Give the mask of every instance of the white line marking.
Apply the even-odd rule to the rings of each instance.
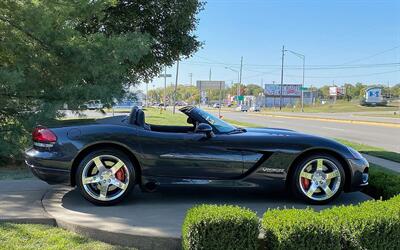
[[[320,128],[333,130],[340,131],[347,131],[344,129],[337,128],[327,127],[322,127]]]

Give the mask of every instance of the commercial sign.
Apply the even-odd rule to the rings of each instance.
[[[366,90],[365,98],[367,103],[379,103],[383,101],[382,90],[382,88],[380,87],[371,87]]]
[[[345,89],[344,87],[340,87],[333,86],[329,87],[329,95],[331,96],[335,96],[344,95],[345,93]]]
[[[196,87],[200,90],[208,90],[223,89],[225,88],[225,81],[197,81],[196,83]]]
[[[282,95],[285,96],[300,97],[301,95],[301,84],[284,84],[282,87]],[[280,84],[265,84],[265,87],[264,92],[266,96],[280,96],[281,86]]]

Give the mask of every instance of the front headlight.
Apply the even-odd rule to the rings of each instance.
[[[354,149],[350,147],[347,147],[349,151],[355,159],[362,159],[364,158],[361,153],[360,153]]]

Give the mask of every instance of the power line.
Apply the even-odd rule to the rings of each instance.
[[[345,65],[355,62],[366,60],[377,56],[388,52],[394,50],[398,48],[400,48],[400,45],[398,45],[389,49],[384,50],[377,53],[373,54],[369,56],[364,57],[357,59],[346,62],[340,65]]]

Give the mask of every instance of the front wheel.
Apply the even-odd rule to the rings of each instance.
[[[134,186],[135,182],[135,172],[134,167],[128,157],[123,153],[117,150],[111,149],[105,149],[103,150],[97,150],[90,153],[81,161],[78,167],[76,177],[76,182],[79,189],[84,198],[96,205],[102,205],[104,206],[116,204],[120,202],[130,193]]]
[[[342,164],[334,157],[327,154],[315,154],[304,159],[297,165],[291,180],[292,191],[300,198],[309,203],[319,205],[326,204],[333,200],[341,194],[345,181],[345,174]]]

